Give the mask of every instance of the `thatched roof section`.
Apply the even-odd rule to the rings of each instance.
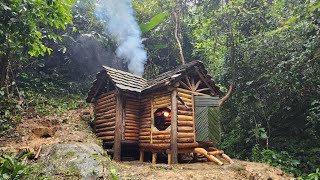
[[[97,90],[99,90],[98,83],[100,76],[105,76],[110,79],[118,90],[123,91],[127,91],[139,93],[148,91],[172,84],[177,81],[181,79],[186,75],[190,73],[194,73],[195,72],[202,76],[212,89],[219,95],[220,90],[215,84],[208,72],[205,68],[203,63],[200,61],[194,61],[183,65],[182,65],[175,69],[164,73],[159,75],[153,79],[147,80],[143,78],[124,71],[118,70],[105,66],[103,66],[104,70],[100,71],[97,75],[97,80],[95,80],[88,94],[87,102],[91,102],[92,99],[96,93]]]

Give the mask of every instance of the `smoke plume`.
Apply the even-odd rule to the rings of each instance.
[[[96,6],[96,12],[97,18],[106,22],[106,29],[107,33],[111,35],[115,40],[117,44],[116,55],[127,63],[128,63],[128,70],[132,73],[137,75],[142,76],[144,69],[144,65],[147,59],[147,54],[142,43],[141,38],[141,34],[140,29],[138,24],[135,20],[134,13],[132,6],[132,0],[99,0]]]

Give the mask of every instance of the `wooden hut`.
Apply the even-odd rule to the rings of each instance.
[[[162,74],[151,80],[147,80],[141,77],[125,72],[104,66],[102,71],[99,72],[87,97],[87,102],[94,104],[95,117],[94,121],[96,134],[98,138],[111,145],[113,153],[114,160],[121,161],[121,154],[127,150],[121,147],[128,144],[137,145],[140,151],[140,160],[143,161],[145,152],[152,152],[152,162],[155,163],[157,158],[157,153],[166,153],[168,156],[168,163],[178,163],[177,154],[197,152],[202,153],[196,148],[203,147],[208,148],[220,140],[220,125],[217,111],[219,90],[201,61],[195,61],[190,63],[183,65],[176,69]],[[205,152],[206,157],[209,154]]]

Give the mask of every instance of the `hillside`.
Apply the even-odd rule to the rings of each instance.
[[[129,161],[117,163],[112,161],[105,155],[106,153],[96,145],[97,141],[88,124],[89,114],[92,108],[88,107],[84,109],[72,110],[66,112],[60,116],[28,117],[24,117],[21,122],[17,127],[6,132],[0,139],[0,151],[4,152],[13,151],[23,148],[29,148],[30,151],[37,152],[41,145],[40,159],[28,161],[37,167],[29,177],[32,178],[40,176],[55,179],[80,179],[84,177],[88,177],[84,175],[94,163],[97,169],[96,176],[91,177],[108,179],[112,177],[109,170],[115,170],[114,174],[121,179],[292,179],[281,170],[265,164],[235,160],[235,164],[231,165],[218,166],[211,162],[186,162],[169,166],[165,164],[158,164],[154,165],[149,162]],[[71,162],[78,162],[75,168]]]

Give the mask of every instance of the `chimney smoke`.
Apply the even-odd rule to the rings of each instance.
[[[127,63],[128,63],[128,70],[132,73],[136,75],[142,76],[144,69],[144,65],[147,60],[147,54],[142,43],[141,34],[140,28],[137,22],[135,21],[134,12],[132,5],[132,0],[99,0],[96,6],[96,15],[98,19],[103,20],[106,24],[105,28],[106,32],[112,36],[115,40],[117,44],[116,55]]]

